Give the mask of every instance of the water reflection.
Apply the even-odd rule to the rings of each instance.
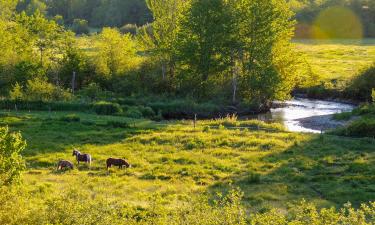
[[[266,113],[255,116],[255,118],[265,121],[273,121],[282,122],[286,126],[288,130],[292,131],[303,132],[310,132],[317,133],[321,130],[317,130],[306,128],[297,120],[310,117],[317,116],[329,115],[337,113],[350,111],[354,109],[354,105],[327,101],[315,100],[300,98],[296,98],[285,102],[286,107],[278,108],[271,109],[271,112]]]

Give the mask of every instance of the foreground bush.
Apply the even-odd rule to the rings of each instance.
[[[375,137],[375,120],[373,119],[368,118],[364,118],[355,121],[351,123],[347,126],[343,128],[341,128],[333,132],[335,134],[346,136],[357,137]]]
[[[20,154],[26,147],[26,142],[22,138],[20,133],[11,133],[8,127],[2,127],[0,130],[0,186],[7,185],[17,182],[19,180],[21,172],[25,169],[25,164]]]
[[[230,191],[228,195],[218,198],[210,204],[209,198],[204,195],[197,197],[184,197],[181,203],[172,208],[163,200],[162,195],[157,193],[149,198],[150,204],[146,207],[135,207],[130,205],[125,201],[121,201],[98,198],[90,193],[81,191],[77,189],[72,189],[67,192],[52,196],[42,192],[43,200],[36,200],[36,192],[30,192],[24,189],[0,188],[0,224],[98,224],[147,224],[162,225],[166,224],[217,225],[222,224],[231,225],[237,224],[271,225],[304,224],[308,225],[333,224],[367,225],[375,223],[375,203],[364,204],[358,209],[353,208],[350,204],[346,204],[342,209],[329,208],[319,209],[315,206],[304,201],[292,208],[287,212],[280,212],[274,209],[264,213],[247,214],[241,203],[242,194],[237,191]]]

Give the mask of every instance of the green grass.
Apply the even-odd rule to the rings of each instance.
[[[353,40],[326,40],[328,41],[320,40],[298,40],[298,39],[293,42],[295,42],[298,50],[306,55],[308,61],[311,66],[314,73],[318,75],[323,82],[331,83],[332,80],[338,80],[338,88],[346,82],[355,76],[363,69],[371,65],[375,58],[375,39]]]
[[[33,201],[40,201],[47,196],[54,196],[61,192],[76,188],[91,194],[95,198],[103,198],[138,207],[148,207],[151,203],[149,197],[156,192],[161,194],[167,205],[177,205],[187,196],[197,196],[203,193],[225,193],[234,187],[238,187],[244,192],[243,203],[250,211],[258,211],[274,207],[287,210],[289,204],[294,204],[303,198],[320,206],[340,206],[349,201],[355,205],[375,199],[375,152],[373,139],[353,139],[340,137],[285,132],[279,124],[267,124],[257,121],[238,122],[233,119],[210,121],[199,121],[197,128],[193,127],[191,121],[167,122],[157,123],[146,120],[138,120],[109,116],[99,116],[92,114],[78,113],[74,114],[80,117],[80,121],[63,121],[59,118],[72,113],[24,112],[13,113],[1,112],[1,125],[8,125],[15,131],[21,131],[28,144],[27,149],[24,153],[27,164],[27,170],[23,175],[23,186],[33,193],[43,192],[43,196],[35,193]],[[56,162],[61,159],[74,160],[71,154],[73,147],[92,155],[94,160],[91,168],[81,164],[75,170],[62,173],[55,172]],[[132,164],[132,168],[121,170],[114,168],[108,173],[105,168],[105,160],[109,157],[121,157],[126,159]],[[131,125],[127,128],[115,128],[109,121],[121,121]],[[267,129],[259,132],[255,128]]]

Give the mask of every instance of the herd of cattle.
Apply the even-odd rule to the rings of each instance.
[[[123,159],[112,158],[108,158],[106,161],[106,165],[107,169],[108,169],[113,166],[111,165],[118,166],[120,169],[124,167],[128,168],[132,166],[125,160]],[[92,161],[92,159],[91,155],[87,154],[83,154],[77,150],[75,148],[72,155],[76,157],[77,163],[84,162],[89,164],[90,165]],[[67,160],[60,160],[58,163],[57,170],[69,169],[73,169],[74,167],[73,163]]]

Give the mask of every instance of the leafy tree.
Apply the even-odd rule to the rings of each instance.
[[[13,184],[19,181],[21,173],[25,168],[25,163],[22,158],[21,153],[26,147],[26,142],[22,138],[21,133],[11,133],[8,127],[1,127],[0,130],[0,186]]]
[[[242,66],[243,74],[240,83],[240,91],[242,96],[245,100],[255,102],[262,108],[268,108],[270,101],[276,98],[282,97],[290,92],[294,74],[293,68],[294,64],[290,57],[293,55],[288,51],[291,47],[289,43],[293,35],[294,23],[291,19],[293,15],[284,0],[245,0],[238,3],[237,8],[240,12],[238,20],[239,32],[238,40],[240,41],[242,54]]]
[[[175,48],[176,39],[178,32],[178,20],[180,16],[182,10],[184,6],[184,1],[178,0],[147,0],[147,6],[152,12],[154,20],[151,25],[151,29],[145,29],[148,27],[143,27],[140,37],[141,42],[147,50],[155,59],[159,61],[162,73],[162,78],[165,82],[168,76],[171,80],[175,74]]]
[[[189,8],[184,11],[184,15],[181,19],[180,24],[178,50],[181,62],[189,65],[190,75],[189,83],[194,84],[196,90],[204,91],[210,75],[214,75],[213,80],[218,79],[218,75],[229,68],[228,60],[231,54],[228,48],[230,44],[232,32],[231,28],[232,19],[233,19],[228,8],[232,7],[223,0],[193,0]]]
[[[74,19],[72,27],[72,30],[77,34],[87,34],[89,33],[89,29],[87,20],[81,19]]]
[[[101,34],[97,35],[97,53],[95,59],[96,68],[96,72],[102,76],[106,80],[118,75],[122,74],[129,70],[136,63],[136,51],[135,44],[130,35],[130,34],[123,35],[116,29],[104,28]]]

